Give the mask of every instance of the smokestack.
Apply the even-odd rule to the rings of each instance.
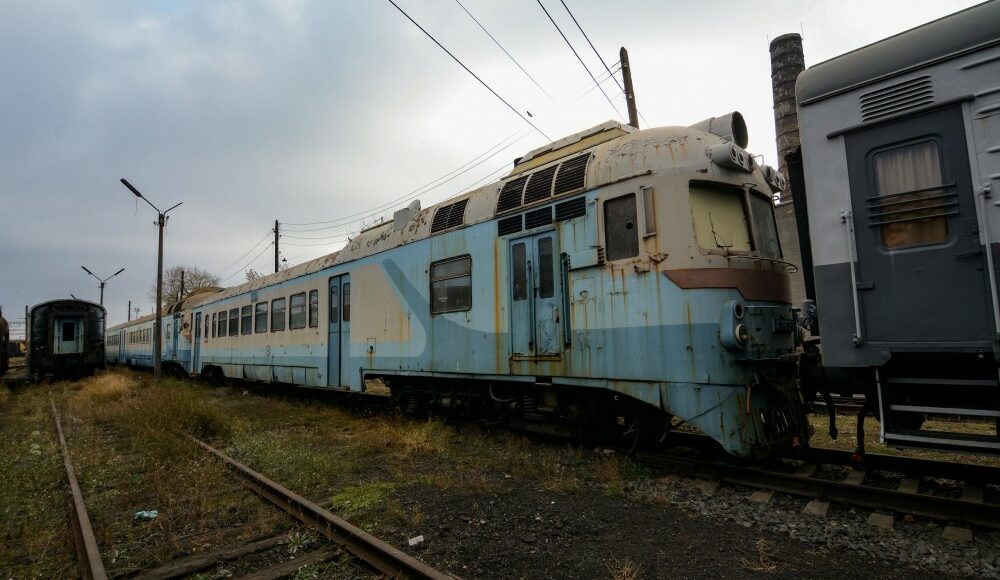
[[[804,69],[804,58],[801,35],[795,33],[780,35],[770,43],[771,71],[777,152],[778,156],[779,169],[788,183],[789,177],[784,158],[799,146],[800,141],[795,98],[795,84],[797,77]],[[790,188],[780,194],[783,201],[792,199]]]

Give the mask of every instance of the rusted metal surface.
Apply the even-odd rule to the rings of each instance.
[[[195,437],[188,435],[191,440],[217,457],[246,479],[249,488],[306,524],[312,527],[376,569],[391,578],[420,578],[440,580],[450,580],[457,577],[444,574],[410,556],[277,483]]]
[[[736,288],[745,299],[786,303],[790,303],[791,296],[788,275],[780,272],[731,268],[691,268],[685,269],[666,270],[662,273],[680,287],[685,289],[700,288]]]
[[[108,578],[97,543],[70,457],[69,451],[64,434],[59,413],[54,401],[50,400],[71,493],[72,499],[70,507],[70,514],[81,576],[85,579],[103,580]]]

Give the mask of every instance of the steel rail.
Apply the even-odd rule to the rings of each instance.
[[[64,464],[71,492],[70,518],[73,526],[74,539],[80,572],[84,579],[104,580],[108,578],[100,553],[91,523],[88,515],[69,452],[61,422],[61,418],[54,401],[50,398],[51,405],[56,426]]]
[[[861,485],[867,471],[889,471],[924,477],[945,477],[976,484],[997,483],[1000,469],[993,467],[883,455],[867,454],[860,470],[844,481],[826,480],[812,477],[822,464],[852,465],[850,452],[827,449],[810,449],[803,456],[806,460],[793,474],[768,470],[765,466],[713,456],[705,459],[673,456],[666,453],[642,453],[637,456],[639,461],[654,467],[690,476],[713,479],[727,483],[767,489],[812,498],[818,498],[876,509],[885,509],[943,520],[957,521],[1000,530],[1000,504],[984,503],[980,492],[959,499],[917,493],[916,486],[893,489]]]
[[[256,493],[316,530],[380,572],[392,578],[432,579],[437,580],[453,580],[458,577],[445,574],[421,562],[286,488],[208,444],[192,436],[186,436],[194,442],[223,461],[226,465],[245,478],[248,487]]]

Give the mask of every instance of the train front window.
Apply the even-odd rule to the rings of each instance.
[[[744,190],[740,188],[693,183],[690,186],[690,202],[695,233],[698,244],[702,249],[709,250],[740,251],[748,252],[752,250],[749,225],[744,199]]]
[[[942,201],[944,184],[938,144],[934,141],[925,141],[876,153],[871,159],[874,166],[877,199],[869,202],[870,220],[880,224],[882,241],[886,248],[895,249],[942,242],[948,239],[947,211],[948,201]]]
[[[769,258],[780,259],[782,255],[774,215],[774,204],[770,198],[752,189],[749,194],[751,214],[755,239],[755,248],[764,256]]]

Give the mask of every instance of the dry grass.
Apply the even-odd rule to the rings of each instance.
[[[773,549],[766,539],[760,538],[756,541],[756,546],[758,554],[755,560],[750,560],[744,557],[742,560],[743,566],[750,571],[758,573],[772,573],[778,569],[777,560],[775,559]]]
[[[621,559],[614,557],[606,564],[611,580],[636,580],[641,577],[642,571],[642,567],[631,560],[627,558]]]

